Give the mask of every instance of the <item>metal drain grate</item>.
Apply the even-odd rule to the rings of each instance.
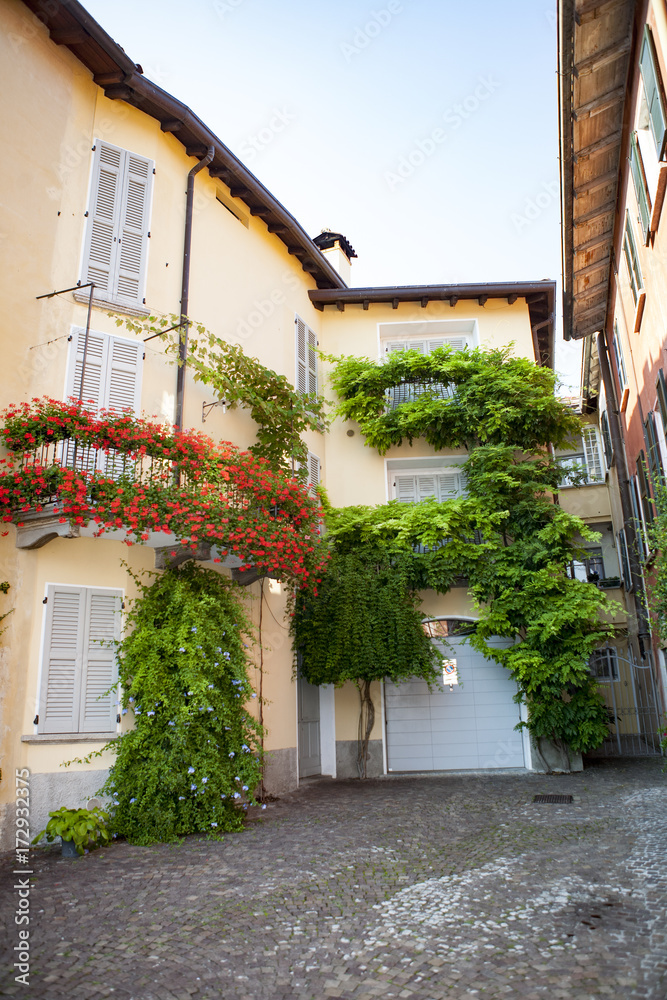
[[[535,803],[562,804],[573,804],[573,796],[565,794],[539,794],[534,796],[533,801]]]

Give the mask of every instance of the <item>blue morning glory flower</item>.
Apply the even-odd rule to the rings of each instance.
[[[122,712],[123,715],[128,713],[126,712],[128,711],[127,709],[123,709]]]
[[[232,758],[236,755],[235,754],[233,751],[229,753],[229,757]]]
[[[186,651],[185,647],[180,647],[178,651],[180,652],[184,652]]]
[[[149,716],[153,716],[155,715],[155,711],[151,710],[146,713],[148,717]]]
[[[191,784],[190,788],[192,792],[197,790],[197,788],[196,784]]]
[[[195,768],[192,766],[191,765],[188,769],[188,773],[191,774],[195,772]]]
[[[217,827],[217,822],[211,822],[210,826],[211,825],[213,827]]]
[[[130,805],[131,804],[135,802],[136,802],[136,798],[132,798],[128,801],[130,801]]]
[[[251,698],[256,698],[257,696],[257,694],[256,693],[252,693]]]
[[[169,726],[175,726],[175,722],[170,720],[168,723]]]
[[[197,631],[197,627],[193,627],[192,626],[191,631],[196,633]]]
[[[236,799],[241,798],[240,793],[236,792],[233,794],[233,798]]]
[[[212,712],[213,710],[213,708],[209,706],[207,709],[208,712]]]
[[[245,744],[243,744],[241,748],[243,751],[248,752],[249,752],[249,747]]]
[[[242,788],[243,791],[247,791],[248,790],[248,786],[247,785],[243,785]]]
[[[207,685],[208,689],[214,689],[214,685],[212,684]]]
[[[208,777],[203,777],[202,779],[202,783],[207,783],[208,781]]]
[[[199,645],[195,647],[198,649],[202,649],[202,647],[203,646]]]

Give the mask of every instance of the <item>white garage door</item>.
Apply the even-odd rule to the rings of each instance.
[[[389,771],[450,770],[525,767],[522,733],[513,729],[520,719],[520,708],[513,700],[517,688],[508,671],[494,661],[487,660],[465,642],[450,639],[447,646],[438,645],[444,656],[455,659],[460,685],[444,683],[430,693],[425,682],[416,678],[399,684],[385,683],[385,706],[388,766]],[[509,645],[507,640],[494,639],[489,644],[500,647]]]

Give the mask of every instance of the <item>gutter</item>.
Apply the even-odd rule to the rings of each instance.
[[[572,95],[574,35],[574,0],[559,0],[558,37],[559,67],[558,99],[560,162],[560,216],[562,261],[563,337],[567,342],[571,339],[573,316],[573,204],[574,200],[573,181]]]
[[[203,159],[196,163],[189,172],[187,180],[182,285],[180,306],[181,330],[179,338],[179,347],[177,381],[175,425],[176,429],[182,430],[185,375],[187,355],[189,321],[188,317],[189,301],[190,259],[191,252],[194,188],[195,175],[212,161],[215,154],[215,148],[211,145]]]

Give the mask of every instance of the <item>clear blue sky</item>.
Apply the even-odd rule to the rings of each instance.
[[[84,5],[150,78],[192,108],[314,236],[325,226],[344,233],[356,248],[352,284],[371,285],[560,278],[555,0],[479,0],[462,4],[447,0],[309,0],[191,0],[187,6],[180,0],[84,0]],[[557,367],[578,374],[578,363],[562,354]]]

